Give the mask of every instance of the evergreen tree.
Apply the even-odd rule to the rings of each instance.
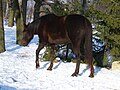
[[[34,20],[39,17],[39,12],[40,14],[39,10],[40,12],[40,5],[42,4],[42,0],[33,0],[35,1],[34,12]]]
[[[82,6],[80,1],[78,0],[73,0],[65,4],[66,3],[56,0],[54,4],[52,6],[53,12],[57,15],[62,15],[75,14],[81,14],[82,12]]]
[[[96,1],[91,7],[89,11],[90,12],[86,14],[91,18],[91,19],[96,27],[95,30],[98,30],[99,33],[97,35],[103,39],[106,43],[107,48],[111,49],[111,52],[114,57],[113,59],[115,60],[119,60],[119,58],[118,58],[120,55],[120,1],[118,0],[98,0],[100,1]]]

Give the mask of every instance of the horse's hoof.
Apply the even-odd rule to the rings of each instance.
[[[37,69],[41,66],[38,65],[36,65],[36,69]]]
[[[74,76],[72,77],[76,76],[77,78],[78,74],[79,73],[74,73],[70,76]]]
[[[47,70],[52,71],[52,68],[49,67]]]
[[[92,78],[94,77],[94,74],[90,74],[89,77]]]

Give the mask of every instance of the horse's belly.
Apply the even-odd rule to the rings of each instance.
[[[53,38],[49,37],[48,39],[49,43],[62,44],[69,43],[69,39],[67,37],[63,38],[59,37]]]

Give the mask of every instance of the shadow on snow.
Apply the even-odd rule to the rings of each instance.
[[[0,90],[18,90],[16,88],[8,86],[0,85]]]

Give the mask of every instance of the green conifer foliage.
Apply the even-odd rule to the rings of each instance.
[[[105,41],[108,48],[111,48],[111,52],[114,57],[114,60],[120,60],[119,56],[120,58],[120,1],[118,0],[100,0],[95,2],[94,3],[91,7],[89,11],[88,9],[88,13],[87,13],[90,18],[91,18],[92,22],[96,26],[95,30],[98,30],[99,33],[97,35],[99,36]]]

